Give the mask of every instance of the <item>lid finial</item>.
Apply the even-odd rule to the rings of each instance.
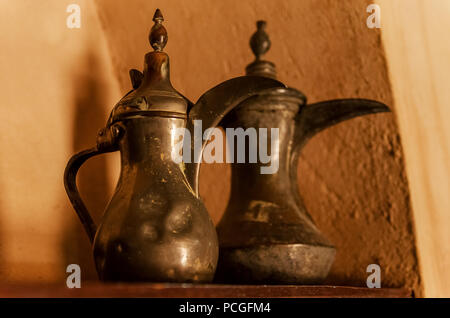
[[[150,44],[155,51],[162,51],[164,48],[168,40],[168,36],[167,31],[163,25],[161,24],[164,20],[163,16],[160,10],[161,9],[156,9],[156,10],[153,17],[154,24],[152,28],[151,29],[149,36],[149,40]]]
[[[248,75],[261,76],[273,78],[276,78],[276,69],[275,65],[271,62],[260,59],[270,48],[271,44],[269,37],[265,30],[267,24],[266,21],[260,20],[256,22],[257,30],[251,37],[250,42],[250,46],[255,57],[254,61],[246,67],[246,74]]]
[[[260,60],[261,56],[265,54],[270,48],[271,44],[269,37],[265,31],[266,26],[267,22],[263,20],[259,20],[256,24],[257,26],[257,30],[252,36],[250,40],[250,45],[253,52],[255,56],[255,60]]]

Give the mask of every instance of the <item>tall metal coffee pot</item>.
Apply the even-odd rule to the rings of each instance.
[[[221,282],[253,283],[312,284],[320,283],[326,276],[334,260],[335,249],[317,228],[302,202],[297,185],[297,166],[299,153],[308,140],[320,131],[345,120],[363,115],[390,111],[385,105],[376,101],[356,99],[333,100],[308,105],[305,96],[299,91],[292,88],[273,88],[246,100],[236,107],[225,119],[223,125],[227,127],[256,128],[267,128],[268,144],[277,144],[270,141],[272,128],[278,129],[278,147],[272,150],[272,158],[278,159],[278,170],[271,174],[261,174],[261,168],[267,164],[257,163],[233,164],[231,194],[229,204],[217,228],[220,248],[217,280]],[[270,48],[270,41],[265,31],[265,21],[260,21],[256,24],[258,29],[251,39],[250,44],[257,59],[246,67],[248,77],[259,76],[276,78],[275,64],[262,60],[261,56]]]
[[[162,24],[163,18],[158,9],[152,19],[155,23],[149,35],[149,41],[154,50],[146,55],[143,74],[135,69],[130,71],[133,90],[123,97],[114,108],[106,125],[98,134],[96,147],[76,154],[70,160],[66,168],[64,180],[67,193],[92,243],[96,268],[101,280],[112,281],[195,282],[208,282],[212,280],[216,269],[218,254],[218,245],[216,232],[204,205],[199,197],[197,181],[202,150],[206,141],[195,136],[192,141],[193,162],[177,162],[173,160],[173,152],[177,150],[178,130],[186,127],[190,132],[194,132],[194,123],[198,120],[202,121],[200,136],[209,128],[216,126],[228,112],[243,101],[266,90],[285,86],[273,79],[243,77],[230,80],[206,92],[194,105],[174,89],[170,83],[168,55],[162,51],[167,41],[167,32]],[[121,172],[115,192],[105,211],[99,226],[95,225],[80,197],[76,184],[76,175],[81,165],[92,156],[119,150],[121,155]],[[195,143],[200,144],[199,151],[194,151]]]

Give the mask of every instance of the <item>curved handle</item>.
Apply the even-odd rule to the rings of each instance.
[[[255,76],[241,76],[224,82],[204,93],[190,110],[186,128],[195,137],[191,139],[191,147],[194,151],[194,159],[190,162],[185,163],[185,173],[188,181],[197,196],[199,195],[198,179],[203,149],[210,137],[203,134],[210,128],[217,127],[224,117],[232,110],[246,100],[250,98],[271,90],[279,88],[286,88],[286,86],[280,82],[270,78]],[[200,133],[195,135],[195,122],[200,119],[202,124],[199,126]]]
[[[64,185],[69,199],[86,231],[89,238],[92,244],[97,228],[87,209],[80,196],[76,183],[76,179],[77,173],[79,169],[85,161],[94,156],[104,153],[109,152],[98,150],[97,147],[82,151],[72,156],[67,165],[64,174]]]
[[[106,127],[102,128],[99,132],[97,138],[97,147],[91,148],[80,152],[71,157],[65,169],[64,176],[64,186],[69,199],[86,231],[91,243],[93,242],[97,228],[79,194],[76,182],[76,176],[79,169],[84,163],[85,161],[94,156],[104,153],[112,152],[118,150],[118,141],[124,133],[124,129],[120,123],[118,123],[111,125],[108,123]]]
[[[376,101],[364,99],[342,99],[338,100],[326,101],[304,106],[295,119],[295,128],[293,144],[291,152],[290,167],[290,175],[292,190],[294,196],[299,206],[304,206],[300,196],[297,181],[297,170],[299,153],[304,146],[314,135],[327,128],[346,120],[363,115],[384,112],[388,112],[391,110],[384,104]]]

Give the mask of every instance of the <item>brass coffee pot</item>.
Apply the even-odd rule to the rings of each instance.
[[[225,115],[244,100],[257,95],[262,91],[284,86],[277,81],[260,77],[243,77],[229,80],[206,92],[195,105],[175,90],[170,83],[168,55],[162,51],[168,39],[161,12],[157,9],[153,19],[155,23],[148,38],[154,51],[146,54],[143,74],[135,69],[130,72],[133,89],[121,99],[113,109],[105,127],[98,134],[96,147],[80,152],[71,158],[65,170],[64,181],[67,193],[92,243],[96,268],[101,280],[108,281],[198,282],[208,282],[212,280],[216,269],[218,254],[218,243],[215,229],[198,192],[198,179],[200,160],[206,141],[198,137],[191,139],[190,149],[196,150],[194,146],[199,144],[198,151],[193,151],[193,162],[175,162],[172,157],[177,141],[177,129],[186,127],[190,131],[194,131],[195,120],[202,120],[201,137],[207,128],[216,127]],[[76,175],[80,167],[87,159],[100,154],[119,150],[121,155],[121,172],[115,192],[104,213],[100,225],[96,226],[81,199],[76,184]]]
[[[348,119],[363,115],[389,111],[388,107],[381,103],[371,100],[353,99],[333,100],[307,105],[307,99],[300,91],[285,87],[269,89],[241,103],[225,118],[222,125],[226,127],[257,128],[278,129],[278,148],[272,149],[272,157],[278,158],[279,168],[274,174],[261,174],[261,168],[267,164],[257,163],[232,164],[232,176],[231,195],[228,206],[217,228],[220,248],[217,281],[222,282],[248,283],[313,284],[320,283],[327,275],[335,257],[335,248],[321,233],[302,202],[297,185],[297,166],[299,153],[303,147],[314,135],[331,126]],[[266,22],[258,20],[256,33],[251,37],[250,44],[256,57],[255,61],[247,66],[246,72],[249,77],[260,76],[276,79],[276,69],[273,63],[260,58],[270,47],[270,40],[265,31]]]

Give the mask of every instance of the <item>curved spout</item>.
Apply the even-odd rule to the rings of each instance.
[[[376,101],[364,99],[341,99],[321,102],[305,106],[300,111],[296,118],[296,124],[290,162],[291,167],[290,172],[291,185],[293,194],[296,199],[298,205],[303,206],[297,183],[297,169],[299,153],[304,146],[314,135],[327,128],[346,120],[364,115],[391,111],[385,104]]]
[[[296,119],[296,129],[294,139],[294,143],[295,151],[299,151],[306,143],[309,139],[319,132],[343,121],[364,115],[391,111],[385,104],[376,101],[364,99],[341,99],[339,100],[335,100],[320,102],[303,107]]]
[[[209,128],[217,127],[225,116],[233,109],[247,99],[263,93],[267,90],[275,88],[285,88],[286,86],[280,82],[273,79],[256,76],[243,76],[228,80],[211,89],[201,96],[195,105],[193,106],[188,115],[187,129],[191,134],[191,148],[193,151],[193,160],[189,163],[185,163],[185,173],[188,181],[197,196],[199,195],[198,188],[198,178],[203,150],[210,136],[204,136],[204,132]],[[199,132],[195,132],[194,122],[201,119],[201,127]]]

